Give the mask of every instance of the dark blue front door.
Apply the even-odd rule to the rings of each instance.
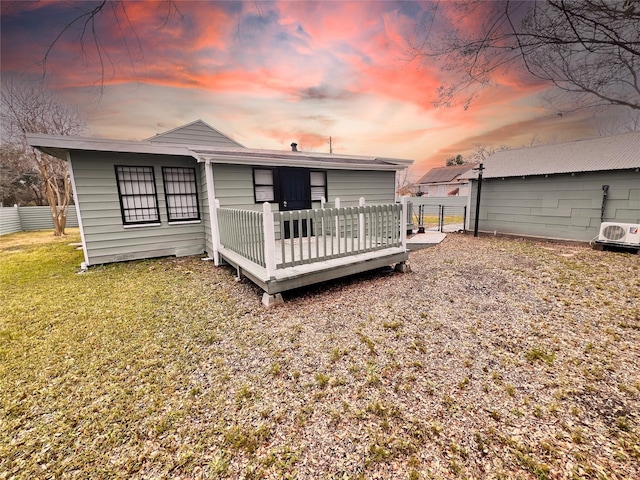
[[[279,204],[279,211],[302,210],[311,208],[311,200],[310,173],[308,169],[292,167],[280,167],[278,170],[278,182],[280,187]],[[285,227],[284,238],[291,238],[291,222],[285,221]],[[299,236],[300,222],[295,221],[293,227],[293,236]],[[301,224],[302,230],[302,235],[307,236],[307,223],[305,219]]]

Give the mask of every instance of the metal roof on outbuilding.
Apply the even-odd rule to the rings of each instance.
[[[483,178],[499,178],[599,171],[633,169],[640,168],[640,132],[630,132],[624,134],[577,141],[567,143],[547,145],[500,151],[493,154],[484,161]],[[477,178],[477,171],[473,170],[461,175],[461,178]]]

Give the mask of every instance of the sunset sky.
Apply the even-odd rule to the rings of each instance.
[[[438,65],[424,63],[413,55],[411,45],[419,44],[424,32],[418,21],[429,17],[432,2],[361,1],[355,2],[239,2],[179,1],[174,4],[138,1],[107,5],[81,38],[83,21],[63,33],[47,56],[45,80],[68,102],[79,105],[88,123],[87,136],[140,140],[200,118],[250,148],[289,149],[290,142],[297,142],[301,149],[328,153],[330,136],[336,153],[398,157],[416,160],[411,174],[417,178],[434,166],[443,166],[447,157],[473,150],[475,145],[519,147],[525,145],[593,137],[606,114],[580,113],[560,116],[540,106],[539,98],[547,86],[533,83],[516,70],[495,79],[498,85],[484,91],[471,107],[433,108],[437,87],[448,78]],[[46,51],[69,22],[100,2],[66,1],[1,1],[1,66],[3,78],[41,79]],[[482,28],[482,19],[469,18],[467,28]],[[103,76],[95,41],[102,48]],[[439,2],[440,14],[446,14],[447,2]],[[91,34],[93,27],[97,33],[96,41]]]

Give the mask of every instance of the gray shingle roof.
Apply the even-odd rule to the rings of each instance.
[[[640,132],[630,132],[625,134],[571,142],[567,143],[524,148],[495,152],[483,162],[485,169],[483,173],[483,178],[495,178],[595,171],[630,169],[640,168]],[[472,171],[460,177],[477,178],[477,171]]]

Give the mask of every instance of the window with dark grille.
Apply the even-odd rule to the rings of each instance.
[[[155,223],[160,221],[156,191],[155,184],[155,180],[153,167],[149,166],[133,167],[135,166],[115,166],[119,196],[123,221],[124,225]]]
[[[326,171],[310,171],[310,177],[311,197],[312,201],[319,201],[323,198],[327,199],[327,190]]]
[[[254,168],[253,172],[254,180],[254,197],[256,203],[271,202],[275,200],[274,187],[274,176],[273,169],[262,169]]]
[[[197,190],[196,171],[194,168],[181,167],[163,167],[162,170],[164,182],[165,194],[168,216],[169,221],[180,221],[199,220],[200,216]]]

